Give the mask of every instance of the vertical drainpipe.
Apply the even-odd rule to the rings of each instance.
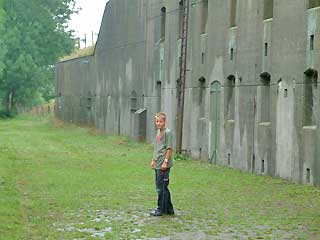
[[[178,97],[177,116],[177,144],[176,148],[177,153],[181,153],[182,151],[182,139],[183,125],[184,107],[185,87],[187,59],[188,36],[188,32],[189,12],[189,0],[184,0],[184,13],[182,37],[181,46],[181,56],[180,69],[180,73],[177,90]]]
[[[254,113],[253,118],[253,137],[252,154],[251,171],[253,173],[254,173],[255,167],[255,127],[256,111],[256,97],[254,97],[253,100],[253,115]]]

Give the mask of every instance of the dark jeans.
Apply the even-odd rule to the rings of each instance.
[[[161,213],[166,214],[173,214],[174,212],[173,206],[171,200],[170,192],[168,188],[169,182],[169,178],[170,168],[168,168],[164,173],[160,170],[155,169],[156,192],[157,190],[158,196],[158,208],[157,208]]]

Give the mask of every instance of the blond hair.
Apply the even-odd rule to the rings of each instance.
[[[164,120],[166,120],[166,113],[162,112],[158,112],[155,117],[155,118],[159,118],[160,117]]]

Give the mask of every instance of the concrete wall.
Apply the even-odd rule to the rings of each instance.
[[[320,43],[319,39],[320,13],[320,1],[298,0],[210,0],[206,1],[190,0],[190,10],[186,84],[182,150],[197,159],[201,159],[255,173],[276,176],[298,182],[314,184],[320,184],[319,131],[317,127],[319,122],[319,93],[316,73],[320,68]],[[179,1],[167,0],[110,0],[106,7],[94,55],[57,64],[57,100],[56,113],[62,120],[93,125],[109,134],[125,135],[134,137],[135,132],[146,132],[141,138],[151,142],[155,133],[154,116],[157,111],[165,111],[168,115],[168,127],[175,132],[176,128],[177,82],[179,78],[179,59],[181,47],[181,15]],[[145,129],[134,131],[134,126],[142,126],[136,122],[135,112],[139,110],[145,114],[146,124]]]

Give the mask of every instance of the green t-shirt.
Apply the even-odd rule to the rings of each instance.
[[[165,128],[164,132],[161,138],[159,139],[155,138],[154,145],[154,149],[153,158],[155,161],[155,169],[162,169],[162,165],[164,161],[167,149],[172,148],[172,133],[170,129],[166,128]],[[168,158],[168,168],[172,167],[172,157],[171,155],[169,160]],[[157,136],[159,135],[160,131],[159,129],[157,132]]]

